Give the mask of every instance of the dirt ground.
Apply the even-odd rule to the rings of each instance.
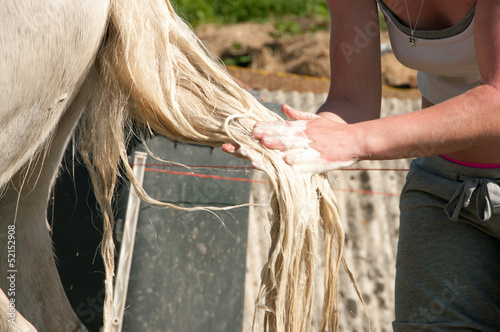
[[[216,56],[223,59],[231,59],[238,65],[246,67],[265,75],[272,75],[276,73],[287,73],[307,76],[324,80],[330,76],[329,50],[329,32],[322,30],[311,33],[303,33],[295,35],[287,35],[277,30],[272,23],[262,23],[246,22],[237,24],[220,26],[212,25],[202,25],[196,29],[196,33],[206,47]],[[416,88],[416,71],[403,67],[395,58],[392,52],[382,55],[382,79],[385,87],[384,92],[387,96],[418,98],[419,94]],[[321,18],[311,18],[296,22],[300,28],[306,30],[309,26],[325,25]],[[389,44],[387,33],[383,32],[381,36],[381,43]],[[248,71],[244,76],[249,76]],[[233,68],[233,72],[239,70]]]

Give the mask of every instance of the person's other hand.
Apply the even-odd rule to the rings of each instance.
[[[241,147],[235,144],[231,143],[224,143],[221,147],[222,151],[233,155],[239,158],[246,159],[250,161],[253,167],[258,169],[263,170],[262,162],[262,157],[257,153],[245,147]]]

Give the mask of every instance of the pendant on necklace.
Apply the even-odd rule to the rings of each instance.
[[[415,47],[416,45],[417,38],[415,38],[413,29],[410,33],[409,39],[409,43],[410,42],[412,47]]]
[[[409,38],[409,42],[410,42],[412,47],[415,47],[416,45],[416,40],[417,40],[414,36],[410,36]]]
[[[413,32],[417,29],[418,23],[423,6],[425,0],[422,0],[420,5],[420,9],[417,16],[414,26],[412,24],[410,15],[408,7],[407,0],[404,0],[407,15],[408,19],[408,23],[410,32],[409,41],[410,42],[412,47],[416,46],[417,37],[416,39]]]

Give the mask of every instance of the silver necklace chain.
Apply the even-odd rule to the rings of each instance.
[[[414,37],[414,33],[417,28],[418,23],[423,6],[425,0],[422,0],[419,12],[414,26],[412,26],[411,19],[409,13],[408,5],[407,4],[407,0],[405,0],[405,3],[408,20],[409,24],[410,32],[409,42],[412,44],[412,48],[414,46],[416,46],[416,42],[417,38]]]

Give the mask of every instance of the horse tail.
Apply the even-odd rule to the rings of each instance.
[[[173,140],[215,146],[231,142],[247,147],[262,159],[260,163],[269,177],[272,188],[272,246],[267,264],[264,268],[260,297],[265,309],[265,326],[270,330],[305,331],[304,327],[310,324],[310,317],[317,230],[321,227],[329,239],[336,235],[337,243],[325,248],[325,261],[334,263],[325,278],[326,291],[329,295],[324,305],[324,320],[332,331],[337,326],[336,293],[336,274],[341,263],[342,233],[335,200],[325,176],[302,174],[286,164],[280,152],[266,149],[254,139],[251,132],[256,121],[277,121],[280,117],[265,108],[233,80],[221,64],[207,52],[188,25],[177,15],[168,0],[111,0],[109,27],[104,42],[96,61],[99,84],[92,99],[93,104],[83,116],[78,137],[81,153],[91,173],[92,180],[104,217],[104,228],[101,249],[106,271],[106,296],[104,312],[104,331],[109,331],[112,313],[114,258],[112,201],[119,169],[125,174],[140,197],[147,202],[188,210],[152,199],[137,182],[128,163],[126,142],[131,134],[131,125],[138,122],[148,131],[158,133]]]

